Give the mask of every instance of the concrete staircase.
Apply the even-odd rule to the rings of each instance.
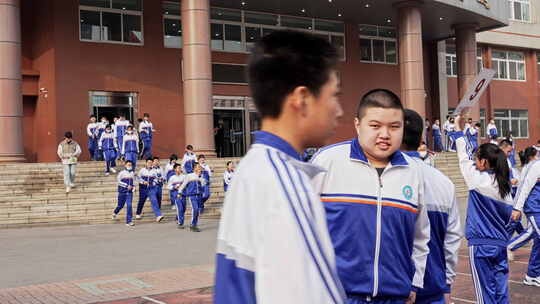
[[[435,159],[435,167],[451,179],[454,184],[456,188],[456,195],[458,199],[466,199],[468,195],[468,190],[460,170],[458,162],[457,153],[453,152],[446,152],[442,153],[438,153]]]
[[[116,175],[104,176],[104,162],[82,162],[77,165],[76,186],[69,194],[65,194],[65,187],[63,183],[62,165],[58,163],[42,163],[4,164],[0,165],[0,228],[74,224],[112,223],[111,214],[117,203],[117,190]],[[205,205],[205,212],[201,218],[219,218],[224,195],[222,177],[228,160],[238,161],[238,159],[208,159],[207,162],[214,171],[211,180],[211,196]],[[168,190],[164,189],[163,194],[162,212],[165,217],[164,221],[175,221],[176,211],[171,210]],[[144,217],[135,223],[154,221],[154,216],[148,200],[143,211]],[[135,211],[139,195],[138,189],[134,192],[133,205],[133,214]],[[125,207],[118,216],[118,223],[125,223]],[[137,171],[145,165],[141,160],[137,165]],[[188,206],[187,214],[191,215],[191,206]],[[163,159],[162,167],[168,162]]]

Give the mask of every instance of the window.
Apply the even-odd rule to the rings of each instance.
[[[447,44],[446,49],[446,70],[447,76],[457,76],[458,72],[457,67],[457,62],[456,49],[455,45],[451,44]],[[477,73],[478,73],[482,70],[483,66],[482,52],[482,48],[478,47],[480,48],[477,48],[477,57],[476,61],[477,67]]]
[[[360,57],[361,61],[366,62],[392,64],[397,64],[397,49],[396,30],[390,27],[384,27],[372,25],[359,25],[359,31]]]
[[[524,53],[520,52],[505,51],[497,50],[492,50],[492,67],[496,72],[494,79],[512,80],[516,80],[525,81],[525,58]]]
[[[80,13],[80,37],[81,41],[103,42],[122,43],[139,45],[143,44],[142,9],[142,0],[80,0],[79,15]]]
[[[495,109],[494,117],[497,128],[500,135],[504,137],[508,136],[511,131],[514,138],[528,138],[528,110],[517,110],[499,109]]]
[[[342,60],[345,60],[345,39],[343,22],[272,14],[212,7],[210,14],[211,49],[216,51],[237,52],[251,52],[256,41],[275,30],[281,28],[290,28],[311,33],[327,40],[336,47]],[[180,18],[180,6],[178,2],[166,1],[162,5],[164,22],[164,47],[178,48],[182,47],[182,32]],[[390,54],[395,51],[395,44],[393,50],[391,45],[387,50]]]
[[[247,84],[246,69],[246,65],[235,64],[231,64],[213,63],[212,66],[212,79],[213,83]]]
[[[529,22],[530,20],[530,5],[529,0],[509,0],[510,7],[511,11],[510,15],[512,20],[524,21]]]

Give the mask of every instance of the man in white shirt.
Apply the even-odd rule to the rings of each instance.
[[[334,134],[338,118],[343,114],[339,101],[339,82],[336,71],[337,51],[326,40],[306,33],[278,30],[264,37],[256,44],[248,67],[250,83],[253,99],[262,120],[262,132],[257,132],[255,143],[239,164],[230,188],[226,195],[218,236],[214,304],[272,303],[344,303],[345,296],[336,273],[334,252],[326,224],[324,209],[311,184],[311,179],[322,170],[318,167],[301,161],[301,154],[307,147],[320,146]]]

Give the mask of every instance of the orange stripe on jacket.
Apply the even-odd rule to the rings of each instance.
[[[336,199],[322,198],[321,201],[324,202],[336,203],[339,202],[350,203],[354,203],[372,205],[377,205],[377,202],[371,201],[360,200],[350,199]],[[397,204],[385,202],[382,203],[383,206],[387,206],[394,207],[402,209],[415,213],[417,213],[417,210],[410,207],[404,206]]]

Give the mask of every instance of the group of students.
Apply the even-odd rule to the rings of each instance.
[[[455,139],[457,131],[456,130],[455,118],[448,115],[441,129],[440,121],[437,118],[431,127],[433,142],[433,148],[435,152],[447,151],[456,152],[456,144]],[[465,124],[463,132],[471,144],[475,150],[478,146],[478,141],[481,125],[479,122],[474,123],[470,117]],[[491,120],[487,127],[487,130],[491,143],[497,143],[498,134],[496,126],[493,120]],[[426,119],[426,135],[429,131],[429,120]],[[442,139],[444,134],[444,140]]]
[[[199,215],[204,212],[204,204],[210,197],[210,188],[212,171],[204,155],[196,155],[193,151],[193,147],[188,144],[183,158],[179,163],[177,154],[171,155],[168,163],[164,169],[160,165],[159,157],[151,157],[147,158],[145,166],[135,175],[135,161],[125,160],[125,169],[117,175],[118,187],[118,204],[113,212],[112,219],[115,219],[124,206],[127,206],[126,217],[126,225],[133,226],[132,201],[136,183],[139,183],[139,198],[135,218],[140,220],[143,215],[142,211],[147,200],[149,200],[157,222],[161,221],[163,217],[161,210],[164,185],[168,190],[172,209],[176,211],[177,224],[179,229],[183,229],[187,202],[192,206],[192,218],[189,230],[196,232],[200,231],[198,224]],[[234,175],[234,163],[229,161],[223,177],[225,193]]]
[[[91,115],[90,120],[87,126],[88,146],[89,153],[92,160],[105,160],[105,174],[116,173],[116,161],[120,159],[131,161],[135,167],[138,158],[146,159],[152,156],[152,147],[153,133],[156,131],[150,121],[150,115],[145,113],[139,123],[138,132],[134,127],[123,115],[115,116],[113,124],[110,124],[106,117],[101,117],[101,122],[96,122],[96,115]]]
[[[454,184],[439,171],[420,160],[418,151],[424,130],[424,121],[415,111],[404,109],[398,96],[385,89],[375,89],[365,94],[359,102],[354,120],[355,138],[322,148],[307,163],[302,160],[302,153],[307,147],[321,146],[335,133],[338,119],[344,114],[339,102],[340,90],[336,67],[338,60],[336,49],[323,39],[302,32],[279,30],[265,36],[257,42],[248,65],[249,85],[262,122],[261,131],[256,133],[255,142],[240,163],[225,199],[218,235],[214,303],[366,303],[449,303],[452,285],[454,281],[462,232]],[[514,204],[511,194],[510,169],[506,153],[496,144],[486,143],[475,147],[465,133],[463,117],[457,116],[452,139],[458,154],[459,166],[469,191],[465,237],[468,242],[473,282],[478,303],[509,303],[507,247],[510,241],[509,227],[512,219],[517,222],[522,209],[529,218],[531,224],[519,240],[536,238],[526,282],[540,287],[538,219],[540,204],[540,162],[535,161],[524,168]]]

